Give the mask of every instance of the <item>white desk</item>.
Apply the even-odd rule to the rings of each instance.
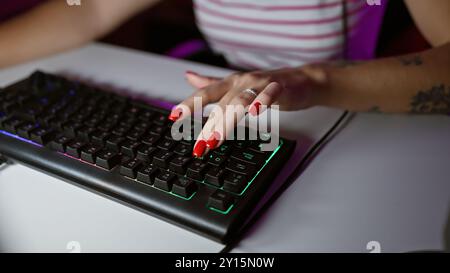
[[[450,157],[450,119],[446,117],[419,117],[372,115],[357,115],[338,136],[327,145],[304,172],[253,227],[235,251],[366,251],[366,242],[374,240],[380,241],[383,251],[402,251],[442,248],[443,225],[448,215],[450,196],[450,169],[448,165]],[[15,165],[0,172],[0,251],[48,251],[67,252],[66,246],[69,241],[79,241],[82,251],[175,251],[218,252],[223,246],[194,234],[26,167]],[[37,68],[52,72],[70,72],[101,82],[172,101],[179,101],[190,93],[192,89],[183,81],[183,72],[188,69],[215,75],[224,75],[230,71],[107,46],[94,44],[81,49],[6,70],[0,71],[0,87],[27,75]],[[286,135],[297,138],[301,135],[300,150],[308,148],[335,122],[341,111],[317,108],[307,111],[281,114],[281,125]]]

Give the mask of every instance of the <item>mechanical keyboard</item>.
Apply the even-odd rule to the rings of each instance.
[[[170,132],[173,122],[168,120],[169,110],[130,97],[55,75],[37,71],[27,78],[0,90],[0,153],[12,160],[55,176],[81,187],[225,244],[239,234],[255,210],[258,203],[284,164],[289,159],[296,142],[281,138],[277,148],[269,153],[260,150],[263,140],[228,141],[202,158],[191,157],[194,140],[174,140]]]

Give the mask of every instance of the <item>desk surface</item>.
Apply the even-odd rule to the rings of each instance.
[[[408,251],[428,249],[442,249],[444,226],[448,216],[450,196],[450,141],[450,117],[421,117],[366,114],[356,116],[325,146],[308,167],[255,224],[234,251],[240,252],[253,251],[344,251],[367,252],[366,245],[369,241],[379,241],[382,251]],[[67,244],[72,241],[80,242],[82,251],[173,251],[216,252],[224,246],[174,226],[38,172],[15,164],[0,172],[0,251],[66,251]],[[146,93],[169,101],[179,101],[192,91],[181,76],[188,69],[215,75],[224,75],[230,71],[102,45],[94,44],[81,49],[6,70],[0,71],[0,87],[25,76],[38,67],[50,72],[66,72],[134,91]],[[342,111],[320,108],[306,111],[281,114],[281,125],[284,134],[295,138],[301,134],[300,147],[309,148],[335,121]]]

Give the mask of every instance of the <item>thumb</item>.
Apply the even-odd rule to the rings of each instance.
[[[221,80],[221,78],[204,76],[191,71],[186,71],[185,75],[187,80],[193,87],[197,89],[201,89],[212,84],[217,82]]]

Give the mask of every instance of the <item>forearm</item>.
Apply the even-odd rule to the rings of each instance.
[[[363,111],[374,110],[391,113],[402,113],[406,112],[421,113],[446,114],[450,113],[450,43],[421,53],[372,61],[342,65],[332,65],[325,68],[326,79],[325,83],[320,85],[316,104],[341,108],[353,111]]]
[[[10,65],[22,62],[35,58],[44,56],[79,46],[87,42],[106,34],[128,18],[144,8],[159,1],[157,0],[135,0],[131,1],[115,0],[96,0],[82,1],[82,5],[78,6],[67,6],[66,1],[58,0],[51,0],[22,15],[8,21],[0,25],[0,68]]]
[[[83,3],[83,6],[69,8],[64,1],[50,1],[23,15],[8,21],[0,25],[0,67],[22,62],[26,60],[56,52],[72,47],[77,46],[96,36],[96,30],[92,28],[91,18],[88,4]]]

